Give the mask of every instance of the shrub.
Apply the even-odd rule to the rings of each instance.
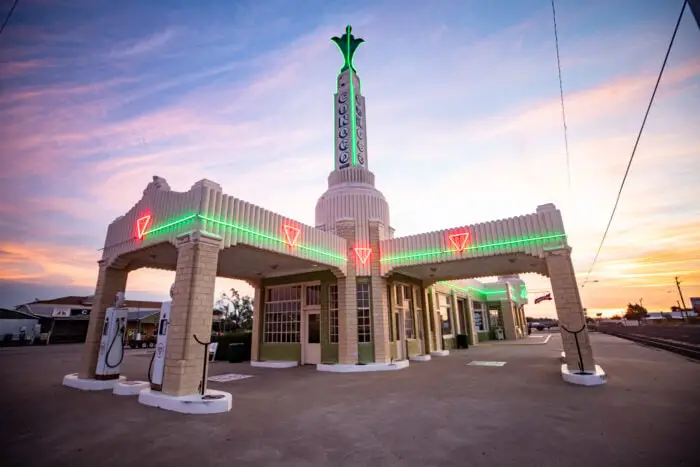
[[[228,360],[229,352],[229,344],[237,343],[244,344],[246,360],[250,360],[252,340],[252,332],[246,331],[236,331],[213,337],[212,341],[219,343],[215,357],[215,360],[221,360],[225,361]]]

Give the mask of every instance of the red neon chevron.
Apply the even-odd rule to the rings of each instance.
[[[356,254],[358,259],[363,265],[366,264],[366,263],[369,258],[372,251],[372,249],[370,248],[354,248],[354,250]]]
[[[448,235],[450,241],[455,248],[458,252],[462,252],[465,248],[467,244],[469,237],[469,232],[465,232],[461,233],[457,233]]]
[[[286,224],[283,226],[285,235],[287,242],[290,246],[295,246],[299,238],[300,234],[300,229],[292,225]]]
[[[141,239],[145,236],[147,229],[150,224],[151,219],[151,215],[145,215],[136,220],[137,234],[138,238]]]

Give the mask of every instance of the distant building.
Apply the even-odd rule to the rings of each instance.
[[[700,315],[700,297],[691,297],[690,299],[691,307],[696,314],[696,315]]]
[[[46,343],[81,342],[85,341],[93,300],[93,296],[68,296],[47,300],[39,300],[17,306],[16,311],[36,317],[41,325],[41,337]],[[123,305],[129,309],[128,318],[127,336],[132,336],[139,331],[145,336],[154,334],[162,302],[156,301],[148,301],[126,300]]]
[[[32,315],[18,311],[0,308],[0,345],[10,345],[23,342],[32,343],[36,337],[38,337],[38,318]]]

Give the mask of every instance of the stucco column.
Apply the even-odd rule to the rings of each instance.
[[[435,351],[439,351],[443,350],[442,333],[442,328],[441,319],[439,313],[439,302],[438,295],[433,287],[431,287],[428,292],[431,309],[430,313],[435,350]]]
[[[436,350],[435,347],[433,333],[433,322],[432,318],[433,310],[433,305],[431,302],[430,286],[424,282],[421,287],[422,296],[424,305],[423,308],[424,334],[424,338],[426,353],[427,354]]]
[[[515,328],[516,327],[514,314],[513,313],[512,302],[508,300],[501,300],[500,305],[504,331],[504,335],[506,340],[516,340],[517,336]]]
[[[574,335],[564,330],[563,327],[571,331],[583,330],[578,333],[578,342],[585,371],[595,372],[594,360],[584,316],[583,309],[571,259],[571,247],[565,247],[545,251],[545,258],[549,275],[558,318],[560,324],[563,347],[566,355],[566,363],[571,371],[577,371],[579,367],[579,358]]]
[[[98,262],[99,268],[97,282],[90,315],[86,339],[82,350],[79,374],[80,379],[94,379],[106,312],[106,308],[115,304],[116,292],[125,292],[128,275],[128,271],[108,265],[108,260],[104,259]]]
[[[470,345],[477,345],[479,342],[477,332],[478,332],[475,325],[474,310],[473,300],[471,296],[467,296],[467,303],[468,325],[470,330],[469,335],[469,339]]]
[[[458,310],[456,293],[453,289],[450,292],[451,315],[450,318],[454,324],[453,325],[452,333],[455,337],[455,343],[457,334],[462,334],[461,326],[460,322],[458,318]]]
[[[211,340],[212,316],[216,277],[221,238],[212,234],[199,231],[194,231],[177,237],[178,254],[170,324],[168,330],[167,345],[162,392],[168,395],[177,396],[198,393],[204,364],[204,347],[195,341],[194,336],[205,342]]]
[[[344,220],[336,223],[336,234],[347,241],[347,274],[345,278],[338,278],[338,358],[339,364],[356,364],[358,360],[357,321],[357,300],[356,255],[353,249],[355,245],[355,233],[356,229],[354,220]]]
[[[251,339],[251,361],[259,361],[260,342],[262,335],[262,315],[263,297],[264,289],[259,281],[247,281],[254,289],[253,312],[252,341]]]
[[[373,320],[372,330],[374,353],[374,359],[376,363],[391,363],[391,354],[389,336],[389,325],[387,287],[387,280],[381,276],[380,261],[381,252],[380,248],[384,227],[382,223],[377,221],[369,221],[369,229],[370,245],[372,252],[370,256],[371,284],[371,301]]]

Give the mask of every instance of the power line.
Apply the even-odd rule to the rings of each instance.
[[[14,0],[14,2],[5,19],[3,23],[0,27],[0,35],[3,32],[14,10],[17,5],[19,0]]]
[[[670,41],[655,85],[639,131],[624,175],[617,195],[611,215],[598,248],[593,260],[593,262],[588,272],[584,281],[584,286],[588,281],[589,277],[597,260],[617,209],[621,196],[622,191],[630,170],[640,140],[652,105],[670,54],[687,2],[687,0],[684,0],[682,8],[678,18]]]
[[[567,175],[569,194],[571,191],[570,160],[568,140],[568,130],[566,120],[563,91],[562,77],[561,68],[559,47],[555,7],[554,0],[551,0],[551,4],[552,8],[554,29],[557,63],[560,92],[560,97],[562,112],[562,116],[564,133],[565,151],[566,155]]]

